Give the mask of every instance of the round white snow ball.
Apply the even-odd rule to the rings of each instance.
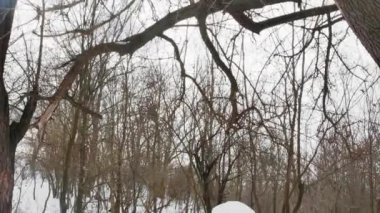
[[[245,204],[241,202],[237,201],[229,201],[224,203],[223,203],[213,208],[212,213],[255,213],[252,209]]]

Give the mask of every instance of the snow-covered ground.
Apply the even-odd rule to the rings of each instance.
[[[47,181],[43,181],[38,175],[35,180],[28,178],[23,180],[20,178],[16,180],[16,186],[14,187],[13,206],[13,213],[55,213],[60,212],[59,199],[53,197],[51,190],[49,190],[49,184]],[[173,204],[164,208],[162,212],[165,213],[182,213],[184,206],[173,203]],[[95,212],[96,206],[88,205],[86,211],[87,212]],[[143,213],[146,211],[141,204],[137,209],[137,213]],[[107,210],[103,209],[101,212],[107,213]],[[71,207],[74,202],[75,201],[71,200]]]
[[[13,213],[55,213],[60,212],[60,208],[59,199],[54,197],[48,181],[36,173],[34,178],[30,171],[28,169],[27,163],[20,157],[16,165],[15,180],[15,186],[13,192]],[[212,213],[255,213],[253,210],[243,203],[236,201],[229,201],[215,207],[212,211]],[[182,213],[184,208],[181,204],[177,204],[173,202],[172,204],[164,208],[162,213]],[[25,146],[20,146],[18,149],[18,154],[23,156],[23,153],[32,152]],[[95,212],[96,206],[91,203],[87,203],[86,212]],[[137,213],[144,213],[145,210],[142,204],[137,207]],[[70,206],[73,206],[74,201],[73,198],[70,202]],[[193,210],[191,211],[201,213],[204,211],[198,210]],[[105,207],[101,212],[108,212]]]
[[[50,213],[60,212],[59,204],[59,200],[54,198],[50,190],[49,189],[49,185],[47,181],[43,181],[39,178],[36,178],[36,182],[31,179],[24,179],[26,180],[16,182],[16,186],[14,187],[13,204],[13,212],[16,213],[43,213],[41,212]],[[46,202],[46,207],[44,206]]]
[[[47,181],[43,181],[37,177],[35,181],[28,179],[18,182],[14,190],[14,197],[13,201],[14,213],[55,213],[60,211],[59,204],[59,200],[53,197],[51,192],[49,196],[49,186]],[[215,207],[212,211],[212,213],[255,213],[253,210],[243,203],[236,201],[229,201]],[[181,206],[169,206],[163,210],[163,213],[181,213],[182,211]],[[145,212],[141,208],[139,212]],[[46,201],[46,207],[44,206]]]

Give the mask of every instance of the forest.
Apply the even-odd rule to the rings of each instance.
[[[0,213],[80,213],[85,212],[110,213],[211,213],[214,207],[227,201],[241,201],[258,213],[380,213],[380,93],[380,21],[380,1],[374,0],[160,0],[0,0]]]

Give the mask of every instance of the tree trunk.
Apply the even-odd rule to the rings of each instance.
[[[5,213],[10,213],[12,209],[12,196],[14,181],[14,166],[15,150],[15,146],[11,143],[9,121],[9,114],[8,95],[4,84],[3,75],[1,75],[0,78],[0,212]],[[1,74],[3,73],[3,67],[5,66],[0,66],[0,70]],[[5,55],[4,58],[5,61]]]
[[[5,121],[8,119],[3,117],[3,113],[1,113],[0,118],[0,213],[11,213],[12,209],[12,198],[14,182],[14,170],[15,150],[16,146],[11,144],[10,137],[9,125]],[[5,105],[3,101],[2,101],[0,97],[0,104]]]
[[[80,135],[79,154],[79,169],[78,186],[77,184],[78,191],[75,203],[75,213],[82,213],[84,209],[85,205],[84,206],[83,199],[85,198],[86,178],[86,148],[86,143],[87,123],[87,116],[84,112],[82,115],[82,124],[80,128]]]
[[[284,197],[282,209],[282,213],[290,213],[290,200],[291,198],[290,187],[292,179],[292,170],[293,162],[294,146],[291,138],[290,145],[287,147],[288,151],[286,173],[284,187]]]
[[[355,33],[363,45],[365,47],[380,68],[380,12],[380,1],[376,0],[335,0],[335,1],[343,15],[346,20],[351,28]]]
[[[5,87],[4,76],[4,67],[8,48],[14,13],[14,9],[16,4],[16,0],[1,0],[0,3],[0,70],[0,213],[11,213],[12,209],[12,200],[14,181],[14,167],[16,144],[11,141],[11,134],[9,123],[9,108],[8,95]]]
[[[204,181],[203,186],[203,195],[202,199],[203,197],[204,207],[205,213],[211,213],[212,211],[211,197],[210,192],[208,180],[208,178],[204,179],[206,180],[202,180]]]
[[[67,195],[69,187],[69,171],[71,163],[71,156],[73,145],[74,145],[78,129],[79,115],[79,111],[78,109],[74,109],[74,117],[72,123],[70,135],[65,156],[64,164],[64,168],[62,180],[62,186],[60,194],[60,205],[61,213],[66,213],[69,207],[69,204],[67,200]]]

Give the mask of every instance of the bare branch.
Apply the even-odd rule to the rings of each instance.
[[[242,12],[237,12],[229,11],[229,13],[240,25],[254,33],[259,34],[262,30],[266,29],[286,23],[302,19],[309,17],[326,14],[339,10],[338,9],[336,5],[327,5],[329,6],[324,6],[301,11],[273,18],[260,22],[256,22],[252,21],[249,17]]]
[[[222,70],[227,77],[231,85],[230,91],[230,95],[229,99],[231,103],[232,107],[232,111],[230,119],[231,123],[235,123],[237,115],[238,115],[237,105],[237,101],[238,85],[234,76],[233,75],[231,70],[225,64],[220,57],[216,49],[212,43],[209,37],[208,38],[206,23],[206,14],[204,15],[201,14],[198,18],[199,28],[201,36],[206,46],[210,52],[214,61]]]
[[[121,55],[132,54],[137,50],[156,37],[160,35],[165,31],[173,27],[176,23],[189,18],[198,16],[201,9],[208,14],[218,12],[226,7],[214,7],[207,5],[202,1],[198,2],[198,3],[187,6],[170,13],[142,32],[122,40],[121,42],[103,43],[88,49],[74,59],[74,63],[69,71],[66,75],[53,96],[53,100],[42,114],[36,124],[41,129],[48,121],[61,100],[64,96],[78,75],[81,71],[84,64],[98,55],[114,52],[118,53]],[[243,5],[245,5],[245,10],[261,8],[267,5],[286,2],[295,2],[290,0],[267,0],[265,5],[260,1],[231,1],[229,7],[231,11],[237,10],[239,8]],[[236,102],[237,83],[233,81],[233,75],[229,73],[228,69],[222,68],[228,77],[232,85],[232,90],[230,98],[231,102]],[[233,114],[237,114],[237,109],[236,104],[233,104]],[[219,65],[224,66],[218,61]]]

